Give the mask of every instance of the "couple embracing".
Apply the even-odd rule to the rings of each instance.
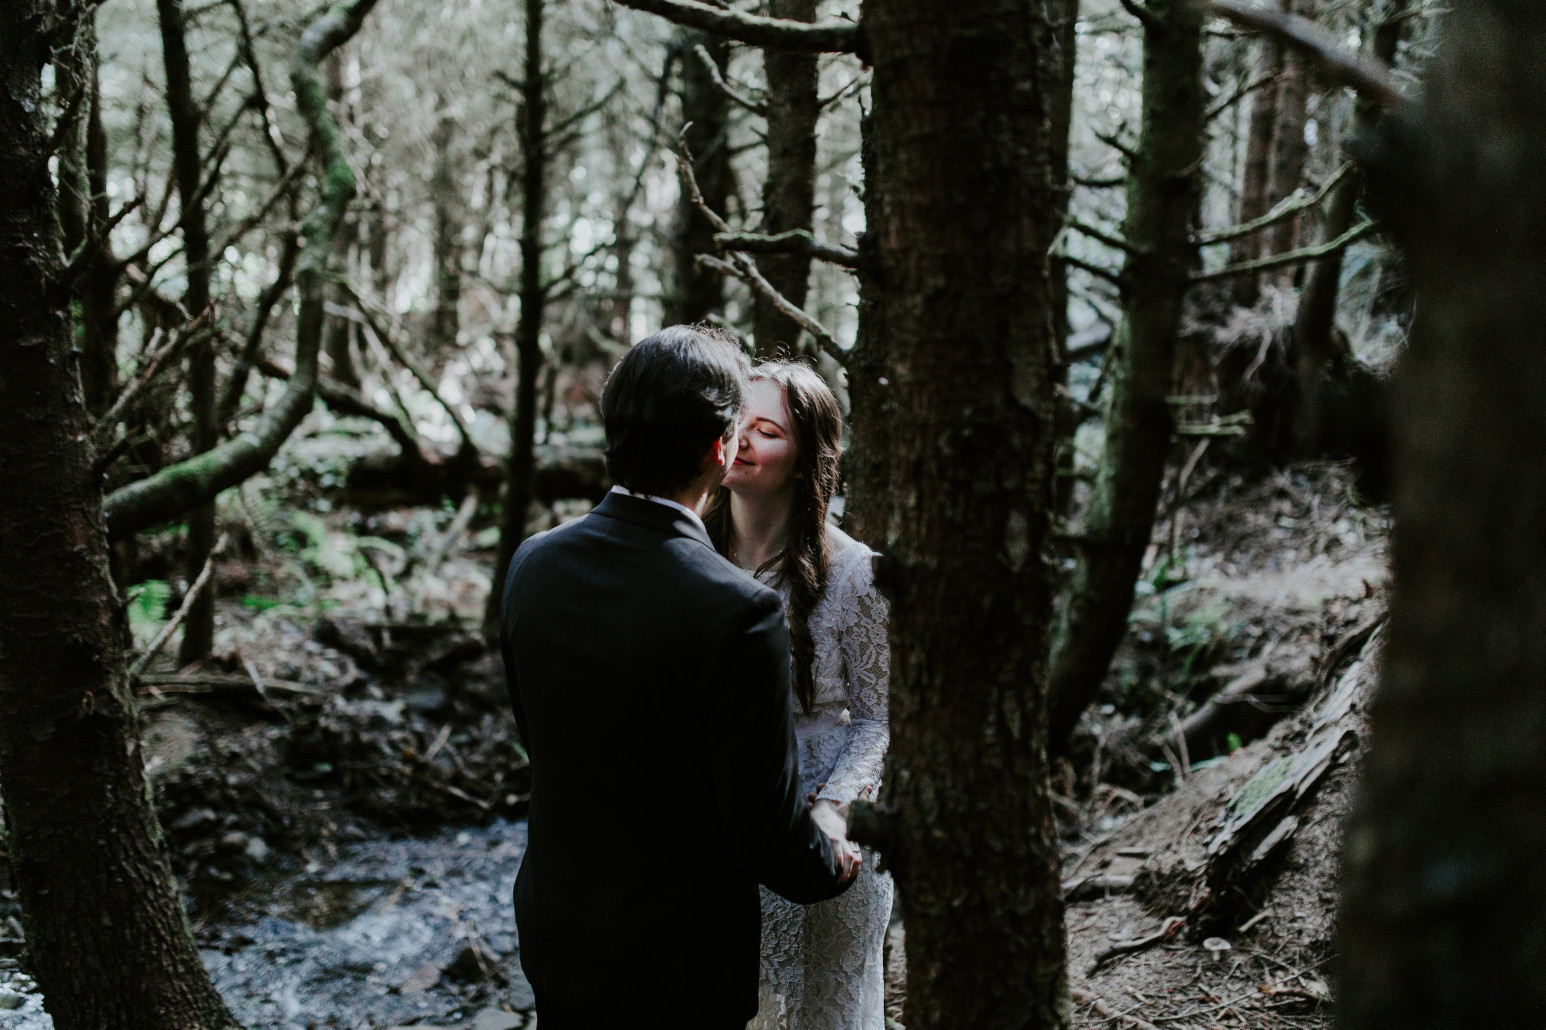
[[[511,561],[502,596],[502,634],[511,698],[532,769],[529,839],[514,892],[522,964],[536,994],[540,1030],[660,1025],[695,1030],[881,1029],[883,1021],[882,943],[892,904],[892,881],[845,835],[848,804],[877,790],[888,737],[886,608],[872,580],[871,551],[825,519],[837,484],[841,416],[836,400],[817,374],[805,365],[775,361],[750,369],[736,342],[711,329],[675,325],[634,346],[613,371],[602,393],[607,467],[617,485],[589,515],[526,541]]]

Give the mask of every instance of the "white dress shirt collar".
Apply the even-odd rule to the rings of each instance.
[[[707,533],[706,527],[700,515],[692,509],[676,501],[660,496],[636,492],[619,485],[613,485],[610,492],[617,493],[649,501],[675,509],[685,514],[695,523]]]

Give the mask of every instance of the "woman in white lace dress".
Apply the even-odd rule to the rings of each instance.
[[[813,801],[813,816],[837,843],[846,845],[846,814],[852,801],[875,797],[889,738],[887,608],[873,584],[872,550],[826,522],[827,508],[835,492],[842,422],[838,402],[816,372],[804,364],[778,361],[757,366],[741,426],[739,455],[704,518],[720,551],[780,591],[790,626],[797,731],[803,787]],[[762,971],[759,1013],[749,1030],[884,1030],[883,944],[894,896],[891,876],[875,871],[876,856],[868,851],[855,884],[839,898],[806,907],[790,903],[764,889]]]

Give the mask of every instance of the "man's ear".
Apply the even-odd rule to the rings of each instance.
[[[733,458],[729,456],[728,443],[724,437],[714,441],[704,464],[704,470],[707,471],[717,466],[721,471],[727,470]]]

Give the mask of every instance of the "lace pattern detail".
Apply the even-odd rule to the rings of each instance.
[[[807,795],[844,804],[876,795],[889,738],[888,709],[889,656],[886,602],[873,585],[872,550],[857,541],[831,557],[828,586],[813,612],[810,623],[814,647],[812,712],[795,711],[796,732],[800,739],[801,780]],[[759,1013],[747,1030],[884,1030],[883,942],[891,911],[894,889],[890,875],[875,872],[876,855],[866,848],[864,865],[854,885],[840,897],[810,906],[795,905],[764,889],[762,895],[762,977]],[[787,609],[788,590],[781,590]]]

